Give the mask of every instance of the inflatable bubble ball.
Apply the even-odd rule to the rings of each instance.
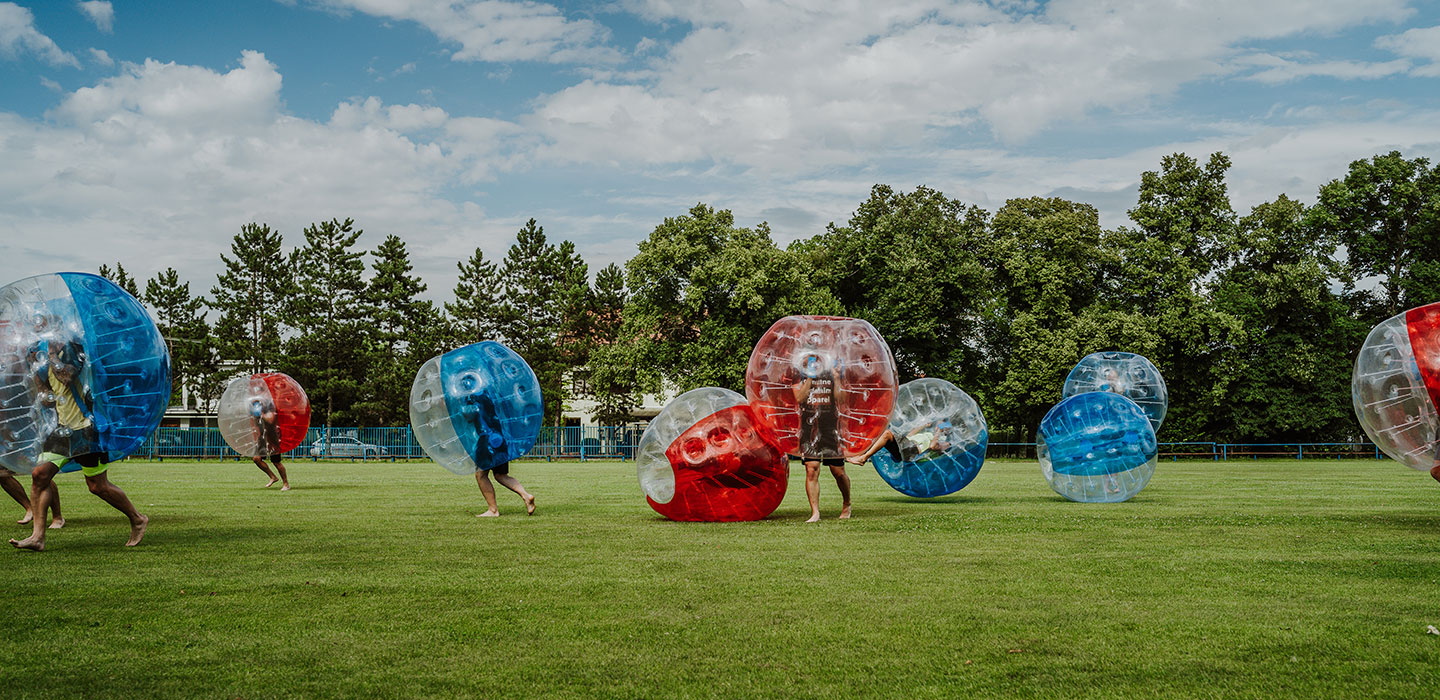
[[[1440,463],[1440,378],[1440,302],[1399,313],[1378,325],[1368,335],[1357,357],[1352,377],[1352,396],[1355,413],[1367,436],[1387,455],[1410,468],[1426,471]]]
[[[430,359],[420,368],[412,385],[410,404],[411,425],[417,441],[432,460],[457,474],[463,475],[488,470],[523,456],[536,444],[543,416],[542,396],[536,375],[522,357],[498,342],[484,341],[454,350]]]
[[[668,403],[644,431],[636,455],[638,480],[652,509],[671,520],[712,522],[760,520],[771,514],[784,498],[788,479],[788,457],[762,439],[747,401],[738,393],[720,388],[700,388],[685,393]]]
[[[236,379],[230,382],[218,403],[218,424],[223,438],[234,451],[245,457],[266,457],[283,454],[298,447],[305,439],[310,425],[311,407],[304,389],[291,377],[283,373],[262,373]]]
[[[987,425],[978,405],[968,394],[949,382],[934,378],[922,378],[899,386],[889,423],[890,439],[885,448],[872,454],[871,461],[884,481],[899,492],[922,499],[941,496],[961,490],[975,478],[984,462],[988,438]]]
[[[1168,409],[1168,393],[1162,376],[1154,364],[1143,356],[1126,352],[1109,351],[1093,353],[1085,357],[1074,367],[1065,380],[1062,390],[1062,399],[1085,392],[1101,391],[1119,394],[1135,402],[1146,415],[1157,434]]]
[[[1154,431],[1147,416],[1137,404],[1121,395],[1105,392],[1088,392],[1065,398],[1050,410],[1040,423],[1037,438],[1037,450],[1044,477],[1054,491],[1072,501],[1089,502],[1118,502],[1128,500],[1143,490],[1156,468],[1157,444]]]
[[[790,316],[779,319],[761,338],[750,356],[745,379],[745,392],[764,437],[785,453],[809,459],[839,458],[863,453],[886,428],[897,385],[894,359],[888,346],[871,324],[859,319],[822,316]]]
[[[135,453],[158,426],[171,396],[169,353],[157,327],[139,301],[103,277],[84,273],[55,273],[26,278],[0,288],[0,464],[18,473],[31,473],[46,452],[66,457],[102,452],[110,462]]]

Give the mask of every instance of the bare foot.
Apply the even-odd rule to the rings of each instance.
[[[487,510],[487,511],[477,515],[476,517],[497,517],[500,515],[497,510]]]
[[[851,504],[843,504],[841,513],[838,519],[849,519],[851,516]]]
[[[64,518],[53,518],[51,522],[48,527],[48,529],[61,529],[65,526],[66,522]]]
[[[283,492],[289,491],[292,488],[287,484],[284,484],[281,490]]]
[[[22,525],[31,523],[33,520],[33,514],[27,510],[23,518],[15,522]]]
[[[864,464],[865,458],[858,456],[845,457],[845,461],[853,464],[860,465]]]
[[[819,522],[820,518],[820,514],[815,511],[809,519],[804,522],[808,523],[812,523]]]
[[[276,479],[272,478],[263,488],[269,488],[279,481]]]
[[[526,505],[527,515],[533,515],[535,512],[535,497],[532,495],[524,499]]]
[[[148,516],[142,515],[138,516],[139,520],[138,524],[132,523],[130,539],[126,542],[125,546],[130,547],[138,545],[144,537],[149,520]]]
[[[9,540],[10,544],[16,548],[35,551],[44,551],[44,544],[43,540],[39,540],[32,536],[23,540],[17,540],[13,539]]]

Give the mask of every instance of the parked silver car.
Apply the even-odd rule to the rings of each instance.
[[[309,451],[311,455],[317,457],[356,457],[367,458],[380,456],[383,451],[378,445],[361,442],[356,437],[342,436],[333,436],[327,439],[318,440]]]

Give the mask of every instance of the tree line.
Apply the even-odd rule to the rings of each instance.
[[[903,382],[922,374],[950,380],[977,398],[996,441],[1029,441],[1075,361],[1094,350],[1126,350],[1150,357],[1165,375],[1172,402],[1161,439],[1239,442],[1337,441],[1360,436],[1350,408],[1349,378],[1355,354],[1371,326],[1406,308],[1440,300],[1440,167],[1394,152],[1352,162],[1344,176],[1323,185],[1311,207],[1282,194],[1242,215],[1231,206],[1225,179],[1231,161],[1219,152],[1203,163],[1182,153],[1164,157],[1157,170],[1143,173],[1129,224],[1105,229],[1093,205],[1057,198],[1013,198],[993,213],[922,186],[908,192],[877,184],[846,222],[780,247],[765,224],[740,228],[731,213],[702,203],[657,225],[622,268],[610,264],[594,275],[568,239],[553,244],[533,218],[518,232],[503,261],[489,261],[480,249],[461,262],[452,301],[438,304],[419,298],[428,288],[414,272],[403,240],[392,234],[366,252],[353,221],[333,219],[306,227],[301,245],[286,252],[281,234],[258,222],[242,226],[208,295],[195,295],[171,268],[140,286],[120,265],[100,271],[151,306],[174,351],[175,374],[211,406],[235,368],[285,371],[307,388],[319,423],[331,425],[405,425],[412,374],[423,361],[450,348],[484,339],[500,339],[531,362],[546,396],[546,424],[557,424],[567,400],[594,398],[601,423],[625,423],[642,393],[715,386],[741,390],[746,362],[756,340],[777,318],[792,314],[847,314],[871,321],[892,346]]]

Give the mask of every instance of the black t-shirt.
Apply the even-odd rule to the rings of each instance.
[[[836,456],[841,453],[838,408],[835,401],[833,376],[827,372],[818,375],[810,380],[810,391],[800,404],[800,429],[799,450],[801,457],[815,457]]]

